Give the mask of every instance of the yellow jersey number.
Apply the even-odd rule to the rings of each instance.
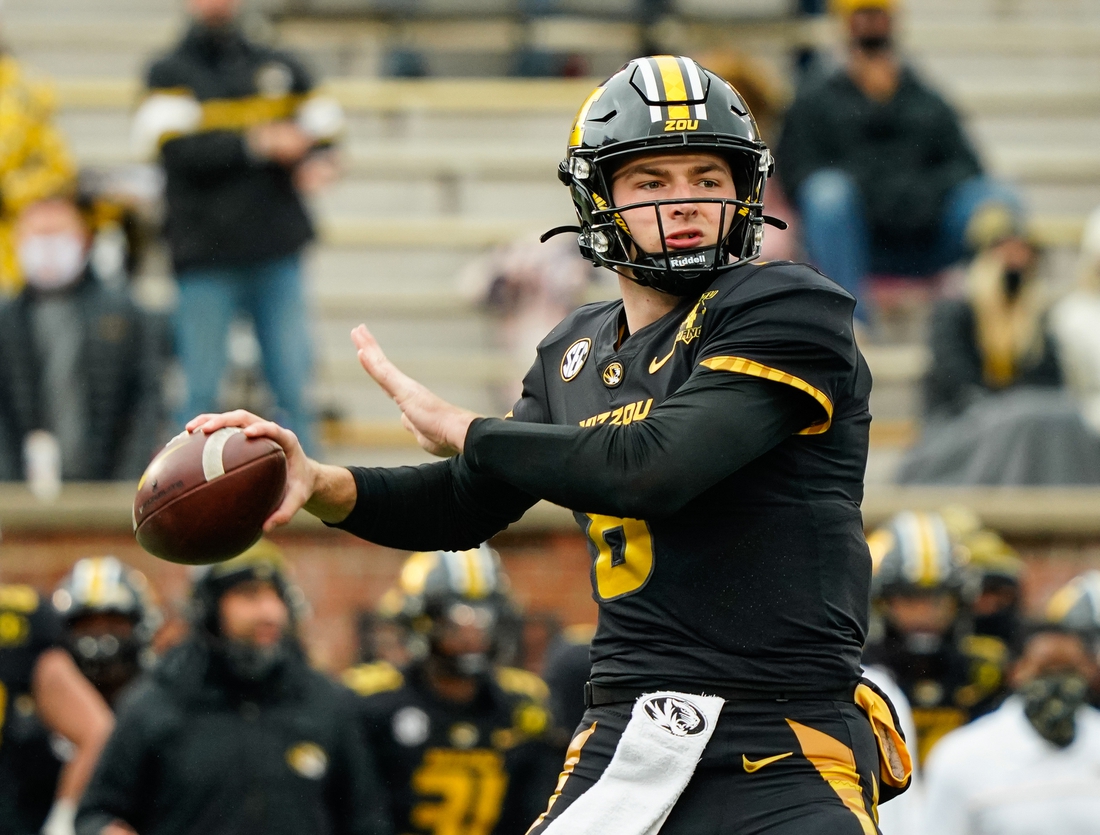
[[[412,775],[413,790],[425,799],[414,806],[410,816],[411,823],[418,828],[430,831],[434,835],[490,835],[500,816],[508,779],[503,767],[503,757],[498,752],[486,749],[463,750],[443,749],[428,749],[420,766]]]
[[[654,556],[652,535],[648,525],[644,520],[587,514],[589,521],[587,534],[596,551],[596,557],[593,568],[594,582],[597,596],[602,601],[610,601],[636,592],[645,586],[653,572]]]

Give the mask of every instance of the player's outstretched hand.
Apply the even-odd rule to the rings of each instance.
[[[282,502],[263,524],[265,533],[290,521],[294,514],[310,501],[317,489],[321,466],[306,455],[294,432],[244,410],[236,410],[220,414],[202,414],[189,421],[186,426],[188,432],[199,430],[209,434],[225,427],[240,427],[248,438],[268,438],[278,444],[285,452],[287,463],[287,489]]]
[[[358,359],[365,370],[397,404],[402,412],[402,423],[414,436],[421,447],[433,454],[446,457],[463,451],[466,435],[470,425],[478,415],[448,403],[402,372],[388,359],[373,336],[364,325],[360,325],[351,332],[351,337],[358,350]]]

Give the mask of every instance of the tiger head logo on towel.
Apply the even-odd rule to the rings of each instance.
[[[672,735],[680,737],[698,734],[706,729],[706,720],[701,710],[688,700],[666,696],[658,696],[647,699],[643,704],[643,709],[652,721]]]

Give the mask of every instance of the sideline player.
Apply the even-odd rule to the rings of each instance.
[[[54,835],[72,834],[77,801],[88,782],[113,725],[110,710],[62,646],[62,630],[54,611],[31,587],[23,585],[0,585],[0,835],[21,835],[31,831]],[[44,819],[39,809],[27,796],[28,784],[24,778],[25,754],[36,747],[37,735],[42,726],[67,740],[72,749],[69,761],[60,769],[52,808]]]
[[[583,306],[545,338],[510,419],[482,418],[443,401],[392,365],[363,325],[352,332],[362,366],[398,402],[404,422],[425,449],[450,458],[440,463],[397,469],[331,468],[307,459],[291,432],[244,412],[198,416],[187,425],[191,431],[243,425],[247,435],[272,437],[288,451],[288,496],[266,525],[284,524],[302,506],[325,521],[380,544],[417,550],[470,548],[508,525],[540,498],[571,508],[590,541],[594,592],[601,609],[586,711],[555,794],[535,831],[647,833],[875,833],[875,805],[908,785],[908,756],[887,702],[860,680],[860,653],[866,635],[870,563],[860,513],[868,440],[870,375],[852,337],[853,298],[810,267],[788,263],[756,264],[763,232],[762,195],[773,161],[743,100],[727,83],[689,59],[663,56],[634,59],[589,96],[578,114],[560,172],[578,209],[581,254],[618,272],[623,300]]]
[[[560,769],[560,751],[547,742],[551,729],[547,686],[531,672],[495,664],[502,624],[508,608],[507,581],[494,550],[486,546],[462,552],[418,552],[406,559],[398,586],[384,599],[415,638],[415,661],[401,670],[384,661],[356,666],[343,673],[344,682],[358,694],[365,740],[372,749],[389,791],[392,818],[399,833],[452,833],[456,835],[484,835],[522,832],[543,808]]]

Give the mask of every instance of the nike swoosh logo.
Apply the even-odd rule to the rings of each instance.
[[[786,758],[792,756],[793,752],[788,752],[754,761],[751,761],[743,754],[743,765],[745,773],[753,773],[766,766],[773,763]]]
[[[655,357],[649,365],[649,373],[654,374],[662,368],[672,356],[675,350],[676,343],[674,342],[673,347],[667,355],[658,361]]]

